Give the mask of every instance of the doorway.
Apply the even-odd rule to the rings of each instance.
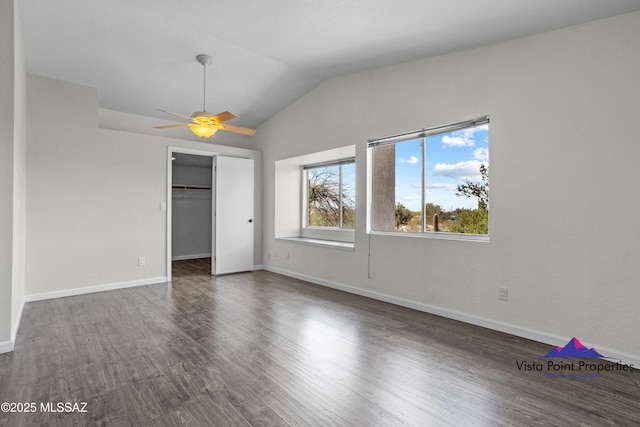
[[[171,281],[172,273],[172,264],[174,260],[209,258],[213,256],[213,246],[214,224],[213,215],[215,196],[213,161],[217,153],[176,147],[168,147],[167,169],[167,277]]]
[[[172,165],[172,261],[208,258],[212,256],[212,164],[212,157],[181,153],[173,153]]]
[[[168,147],[167,181],[167,278],[171,280],[172,261],[177,260],[211,258],[211,274],[223,274],[254,270],[254,163],[252,159],[221,156],[217,153],[176,147]]]

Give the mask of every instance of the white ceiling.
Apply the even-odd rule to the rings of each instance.
[[[216,0],[17,0],[22,20],[27,68],[29,72],[98,88],[102,108],[167,119],[153,108],[161,108],[187,115],[201,109],[203,68],[195,59],[196,54],[205,53],[213,56],[213,64],[207,68],[207,110],[216,113],[227,109],[240,116],[230,124],[256,127],[325,79],[337,75],[489,44],[629,12],[640,9],[639,0]]]

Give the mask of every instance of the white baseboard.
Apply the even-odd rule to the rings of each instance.
[[[565,337],[493,320],[427,304],[355,287],[302,274],[271,266],[263,266],[265,270],[319,285],[378,300],[451,319],[456,320],[524,338],[555,346],[563,346],[573,337]],[[593,345],[600,353],[605,355],[611,360],[619,360],[625,364],[632,365],[640,370],[640,356],[630,354],[601,346]]]
[[[14,341],[2,341],[4,342],[0,342],[0,354],[5,353],[7,353],[13,351],[14,347]]]
[[[6,341],[0,342],[0,354],[10,352],[14,350],[17,333],[19,328],[23,310],[25,303],[25,298],[23,298],[20,305],[19,310],[17,317],[17,320],[11,331],[11,341]]]
[[[17,320],[12,330],[11,335],[11,339],[13,343],[15,343],[17,334],[20,324],[23,311],[26,302],[24,296],[20,304],[19,311],[17,316]]]
[[[134,287],[161,283],[168,282],[166,275],[165,277],[159,277],[139,280],[92,286],[56,291],[35,294],[25,295],[25,302],[32,302],[50,299],[66,297],[98,292]]]
[[[253,270],[254,271],[264,270],[265,269],[264,265],[254,265]]]
[[[148,279],[93,286],[35,294],[27,295],[24,297],[20,306],[17,320],[11,332],[11,340],[0,342],[0,354],[13,351],[24,307],[26,302],[32,302],[50,299],[59,298],[78,295],[97,292],[147,285],[167,282],[167,277],[160,277]]]
[[[172,261],[186,260],[195,259],[207,258],[211,258],[212,254],[208,253],[209,254],[200,254],[184,255],[172,256]]]

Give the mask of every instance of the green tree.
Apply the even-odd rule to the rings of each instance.
[[[456,195],[460,197],[478,197],[478,209],[465,209],[459,212],[455,221],[450,227],[450,232],[477,234],[488,234],[489,187],[488,168],[483,164],[480,165],[480,171],[482,182],[478,183],[474,183],[467,179],[465,180],[465,184],[458,185]]]
[[[407,225],[414,215],[415,214],[399,202],[396,206],[395,212],[396,230],[402,225]]]
[[[439,205],[438,205],[431,203],[426,203],[425,208],[425,213],[428,218],[432,218],[434,214],[439,214],[437,215],[442,216],[445,210]]]
[[[455,221],[450,226],[448,231],[456,233],[481,234],[488,234],[488,209],[463,209],[457,216]]]
[[[444,211],[442,207],[438,205],[431,203],[426,203],[425,208],[425,213],[426,217],[425,222],[427,224],[433,225],[433,218],[436,213],[438,216],[441,222],[444,218]]]
[[[482,182],[478,183],[474,183],[467,179],[465,180],[465,184],[458,185],[456,195],[462,197],[478,197],[478,209],[488,209],[489,203],[489,189],[488,168],[483,164],[481,164],[479,169]]]
[[[355,208],[351,206],[344,206],[344,204],[343,205],[343,213],[342,211],[343,219],[343,228],[355,228]],[[344,199],[343,202],[344,203]]]

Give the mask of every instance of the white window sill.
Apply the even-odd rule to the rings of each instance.
[[[353,243],[355,239],[355,230],[351,229],[332,227],[314,227],[311,226],[307,227],[303,227],[298,237],[302,238],[322,240],[331,241]]]
[[[369,234],[374,235],[379,235],[399,237],[406,237],[430,239],[443,240],[465,241],[476,242],[482,242],[487,243],[491,241],[489,235],[471,234],[459,233],[437,232],[414,233],[402,232],[370,231]]]
[[[355,244],[351,242],[346,242],[331,240],[317,239],[313,238],[297,237],[279,237],[274,240],[278,241],[294,243],[312,246],[323,247],[341,250],[350,251],[355,251]]]

